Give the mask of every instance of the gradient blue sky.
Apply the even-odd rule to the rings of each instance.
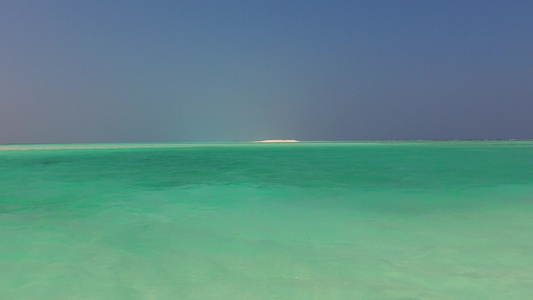
[[[48,1],[2,0],[0,4],[0,143],[149,142],[183,142],[276,139],[320,140],[533,138],[533,1],[232,1],[97,1]]]

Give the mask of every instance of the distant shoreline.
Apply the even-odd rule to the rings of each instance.
[[[83,143],[61,144],[0,144],[0,151],[27,150],[61,150],[100,149],[119,149],[142,148],[171,148],[194,147],[200,146],[205,147],[220,145],[247,144],[292,143],[378,143],[383,142],[383,143],[424,142],[522,142],[531,142],[533,139],[471,139],[453,140],[374,140],[318,141],[279,140],[242,141],[228,142],[187,142],[165,143]]]
[[[297,140],[261,140],[259,141],[255,141],[253,142],[264,143],[292,143],[301,142]]]

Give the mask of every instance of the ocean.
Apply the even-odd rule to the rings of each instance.
[[[418,141],[414,142],[359,142],[183,144],[52,145],[0,146],[0,177],[0,299],[371,299],[403,300],[410,299],[531,299],[533,295],[533,141]]]

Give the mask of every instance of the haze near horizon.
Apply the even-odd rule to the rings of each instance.
[[[530,82],[533,77],[533,2],[527,1],[243,1],[1,1],[0,6],[0,144],[40,143],[245,141],[275,139],[322,140],[447,139],[532,139],[533,87]]]

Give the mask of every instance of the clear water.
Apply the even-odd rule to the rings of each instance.
[[[533,141],[508,142],[303,143],[295,144],[266,144],[134,145],[127,148],[90,149],[90,145],[80,147],[60,146],[54,149],[0,151],[0,299],[532,299],[533,288]]]

